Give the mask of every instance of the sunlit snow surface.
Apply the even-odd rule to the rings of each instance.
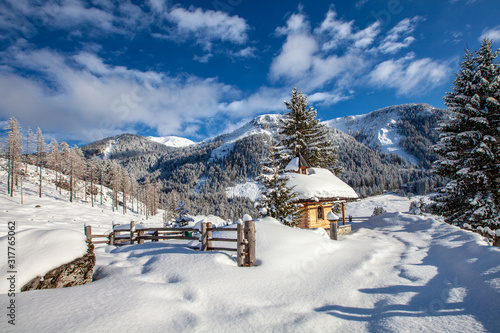
[[[160,137],[156,137],[150,136],[147,138],[153,141],[164,145],[170,147],[184,147],[189,146],[195,144],[195,142],[185,138],[173,136]]]
[[[17,316],[16,327],[10,326],[5,318],[0,323],[0,332],[235,332],[286,332],[414,332],[418,331],[449,332],[496,332],[500,326],[500,249],[489,245],[479,235],[439,222],[431,216],[423,217],[394,212],[374,217],[365,222],[352,224],[353,233],[341,236],[339,241],[331,241],[324,235],[306,230],[287,228],[270,218],[256,222],[257,268],[238,268],[232,252],[197,252],[173,241],[118,247],[100,245],[96,246],[97,264],[92,284],[70,288],[16,293]],[[82,233],[84,222],[94,226],[96,234],[109,231],[112,222],[142,221],[141,215],[112,212],[108,204],[93,208],[87,203],[68,203],[64,190],[62,196],[49,185],[42,199],[36,198],[36,184],[28,184],[24,205],[19,205],[19,197],[9,198],[5,192],[5,173],[0,172],[0,237],[7,234],[7,221],[17,220],[19,232],[29,229],[50,230],[61,229]],[[358,217],[374,210],[372,206],[383,204],[389,212],[392,203],[408,211],[409,200],[395,195],[386,195],[346,205],[349,213]],[[16,244],[31,253],[37,253],[37,246],[31,241]],[[0,290],[0,304],[8,304],[7,290]],[[214,220],[223,225],[223,220],[213,217],[197,217],[196,222]],[[161,225],[161,215],[144,222],[151,225]],[[40,260],[35,254],[26,258],[19,253],[18,261]],[[234,237],[234,232],[215,233],[214,237]],[[5,272],[0,272],[0,279],[5,279]]]

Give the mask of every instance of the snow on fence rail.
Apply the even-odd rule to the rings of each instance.
[[[238,266],[256,266],[255,245],[255,222],[252,220],[237,224],[237,228],[221,228],[213,227],[211,222],[203,222],[200,230],[196,228],[148,228],[136,226],[134,220],[128,225],[113,225],[113,231],[106,235],[92,235],[92,226],[85,226],[85,233],[88,242],[95,244],[122,245],[135,243],[142,244],[147,240],[154,242],[162,240],[195,240],[200,242],[200,245],[192,248],[202,251],[237,251],[237,262]],[[213,232],[236,232],[236,238],[213,237]],[[236,248],[213,246],[213,242],[236,243]],[[104,238],[106,240],[98,240]]]

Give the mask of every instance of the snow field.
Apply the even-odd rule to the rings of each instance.
[[[383,206],[389,213],[373,217],[365,222],[353,224],[353,233],[341,236],[339,241],[331,241],[322,232],[287,228],[270,218],[256,222],[257,268],[237,267],[234,252],[200,252],[188,249],[179,241],[137,244],[118,247],[102,245],[96,246],[97,261],[93,283],[77,287],[16,293],[18,319],[15,328],[0,320],[0,332],[120,332],[125,331],[224,332],[245,331],[266,332],[343,331],[372,332],[376,331],[495,332],[500,326],[500,249],[489,245],[478,235],[437,221],[431,217],[414,216],[393,211],[407,211],[411,200],[390,194],[346,204],[348,214],[355,216],[370,216],[375,206]],[[3,182],[0,186],[0,237],[7,235],[6,222],[13,220],[18,222],[19,247],[31,255],[18,254],[26,263],[42,251],[32,242],[23,241],[23,233],[80,233],[77,238],[83,236],[83,223],[91,224],[97,232],[109,232],[112,222],[127,223],[131,220],[141,222],[141,216],[129,213],[125,216],[105,206],[92,208],[89,203],[70,203],[48,184],[41,200],[36,195],[36,184],[27,184],[25,205],[19,205],[19,197],[7,197]],[[209,221],[222,226],[226,221],[212,217],[196,216],[194,222]],[[161,225],[161,214],[157,215],[146,225]],[[4,290],[0,288],[0,304],[7,304],[8,298]],[[49,255],[55,259],[67,250],[57,250]]]

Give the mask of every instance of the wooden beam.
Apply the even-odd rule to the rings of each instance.
[[[240,267],[244,266],[244,227],[242,223],[237,224],[237,265]]]
[[[337,240],[337,223],[336,221],[334,222],[330,222],[330,239],[335,240]]]
[[[252,220],[248,221],[245,221],[245,238],[248,242],[246,248],[245,265],[251,267],[256,265],[256,261],[255,240],[255,222]]]
[[[343,225],[346,225],[345,214],[345,202],[342,202],[342,215]]]

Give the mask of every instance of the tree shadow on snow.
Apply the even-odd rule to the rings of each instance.
[[[433,237],[429,248],[421,263],[406,266],[432,266],[437,268],[437,274],[424,285],[418,285],[418,277],[415,282],[409,279],[409,285],[397,285],[366,289],[359,289],[359,292],[366,294],[387,295],[387,299],[380,300],[371,308],[348,307],[339,305],[328,305],[314,309],[318,312],[322,312],[341,319],[348,320],[369,322],[369,331],[383,331],[385,319],[395,317],[446,317],[462,315],[473,316],[488,332],[497,332],[500,326],[500,317],[497,312],[500,307],[500,293],[492,287],[488,281],[494,281],[500,279],[500,251],[490,246],[480,246],[473,238],[463,234],[463,231],[457,231]],[[402,293],[416,293],[405,304],[392,304],[395,296]],[[414,232],[414,230],[424,230],[422,225],[407,225],[400,232]],[[411,244],[404,242],[408,249]],[[404,269],[395,264],[395,268]],[[404,277],[401,271],[400,276]]]

